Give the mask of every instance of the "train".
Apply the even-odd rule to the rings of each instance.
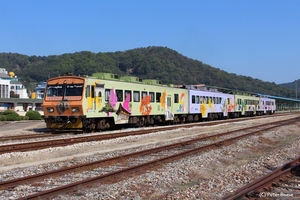
[[[43,104],[44,118],[47,129],[66,129],[64,130],[78,129],[86,131],[99,131],[109,129],[115,127],[137,127],[158,125],[165,124],[169,125],[176,124],[199,122],[207,120],[217,120],[250,116],[256,116],[276,113],[276,104],[275,99],[239,92],[224,92],[214,88],[210,88],[204,85],[168,85],[162,84],[160,80],[144,79],[132,76],[119,76],[115,74],[107,73],[95,73],[90,76],[75,76],[69,74],[51,78],[47,82],[44,94]]]

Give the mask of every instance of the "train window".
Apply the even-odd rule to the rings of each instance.
[[[143,91],[142,92],[142,98],[145,98],[147,96],[147,92]]]
[[[102,94],[100,90],[98,93],[98,97],[102,97]]]
[[[105,89],[105,101],[109,101],[110,91],[110,89]]]
[[[171,107],[171,98],[169,96],[167,99],[167,106],[170,107]]]
[[[86,88],[86,97],[90,97],[90,85],[87,85]]]
[[[195,103],[198,104],[199,104],[199,96],[196,96]]]
[[[203,96],[200,96],[199,99],[199,103],[202,104],[203,102]]]
[[[179,103],[179,95],[178,94],[174,94],[174,103]]]
[[[91,98],[95,98],[95,87],[96,86],[92,85],[91,90]]]
[[[140,102],[140,92],[138,91],[135,91],[133,92],[134,96],[133,94],[134,99],[134,102]]]
[[[120,102],[124,101],[123,100],[123,90],[116,90],[117,101]]]
[[[217,102],[216,101],[216,97],[214,97],[212,98],[213,102],[211,102],[216,104]]]
[[[195,103],[195,95],[192,95],[192,103]]]
[[[150,102],[154,102],[155,98],[154,97],[154,92],[149,92],[150,100]]]
[[[156,102],[160,102],[161,93],[156,93]]]
[[[125,100],[128,100],[127,98],[129,98],[129,103],[130,102],[132,101],[132,91],[130,90],[125,90]],[[130,97],[128,97],[128,96],[129,96]]]
[[[230,98],[227,98],[227,102],[229,106],[230,104]]]
[[[213,103],[212,97],[209,97],[209,104],[212,103]]]

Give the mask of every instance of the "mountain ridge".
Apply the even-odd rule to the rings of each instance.
[[[229,73],[223,70],[214,67],[197,60],[189,58],[168,47],[163,47],[151,46],[121,51],[100,53],[95,53],[88,51],[84,51],[59,55],[43,56],[29,56],[16,53],[0,53],[0,64],[1,68],[5,68],[9,71],[13,71],[19,77],[22,82],[29,90],[33,90],[38,82],[45,81],[49,78],[61,75],[67,73],[71,73],[75,75],[91,75],[97,72],[104,72],[117,74],[121,76],[125,75],[134,76],[144,79],[156,79],[161,81],[165,84],[203,84],[231,89],[284,97],[291,98],[295,98],[295,92],[288,83],[284,84],[278,84],[264,81],[246,76]]]

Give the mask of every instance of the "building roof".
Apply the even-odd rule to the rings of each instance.
[[[8,76],[8,75],[4,73],[0,73],[0,78],[10,78],[10,76]]]
[[[19,81],[14,81],[16,80],[9,82],[12,84],[23,84]]]

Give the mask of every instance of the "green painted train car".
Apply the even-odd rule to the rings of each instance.
[[[258,108],[259,102],[259,97],[249,95],[245,93],[241,94],[243,93],[238,94],[238,93],[234,95],[235,101],[235,115],[237,115],[233,117],[251,116],[255,116]]]
[[[188,90],[170,86],[162,85],[158,80],[144,80],[134,77],[120,77],[117,75],[106,73],[96,73],[91,76],[93,77],[62,76],[47,80],[46,93],[43,104],[44,110],[44,117],[48,128],[79,128],[91,130],[102,130],[120,124],[128,124],[136,126],[140,126],[171,122],[176,123],[183,123],[187,113],[188,103]]]

